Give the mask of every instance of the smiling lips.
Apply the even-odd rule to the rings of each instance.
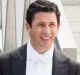
[[[42,34],[41,37],[42,39],[47,40],[51,38],[51,34]]]
[[[42,36],[41,39],[45,41],[47,41],[51,39],[51,36]]]
[[[49,37],[42,37],[43,40],[49,40],[51,38]]]

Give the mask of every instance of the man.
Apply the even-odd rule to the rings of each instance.
[[[80,75],[80,64],[79,64],[76,62],[75,62],[63,55],[61,51],[57,50],[57,48],[55,48],[55,46],[54,41],[59,29],[60,25],[60,13],[56,4],[54,3],[50,3],[52,2],[39,0],[37,1],[36,1],[31,4],[30,5],[27,11],[26,16],[26,28],[29,34],[30,39],[27,44],[15,50],[10,52],[9,50],[9,52],[1,53],[0,58],[0,75]]]

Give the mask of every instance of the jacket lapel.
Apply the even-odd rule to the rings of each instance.
[[[15,51],[11,56],[11,61],[12,65],[11,63],[12,74],[10,75],[26,75],[26,49],[27,45],[24,45],[24,46],[18,49],[16,53]]]
[[[55,48],[53,55],[53,64],[52,75],[68,75],[68,70],[69,66],[68,61],[69,63],[69,59],[64,56],[61,52],[62,51],[60,51],[56,49]]]

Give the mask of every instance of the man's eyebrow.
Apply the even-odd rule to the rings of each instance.
[[[53,23],[55,22],[51,22],[49,23]]]
[[[41,23],[46,23],[44,22],[38,22]],[[49,22],[52,23],[56,23],[54,22]]]

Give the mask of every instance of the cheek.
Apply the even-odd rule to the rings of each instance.
[[[55,37],[57,35],[58,31],[57,29],[53,29],[52,32],[53,37]]]
[[[32,38],[36,39],[36,40],[40,38],[40,36],[42,33],[42,29],[37,28],[33,28],[35,29],[30,30],[29,34]]]
[[[54,34],[58,31],[56,30],[58,29],[54,28],[50,31]]]
[[[36,30],[31,30],[30,34],[32,38],[33,38],[37,37],[38,33],[37,34]]]
[[[58,32],[58,27],[56,27],[52,30],[56,33]]]

